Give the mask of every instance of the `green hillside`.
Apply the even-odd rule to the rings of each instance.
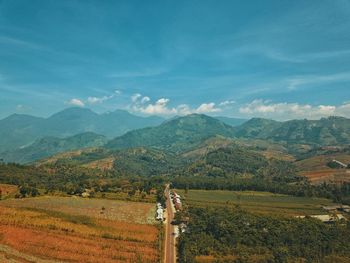
[[[271,120],[256,118],[254,118],[239,126],[234,128],[236,137],[247,138],[263,139],[292,144],[326,145],[335,145],[350,144],[350,119],[339,117],[330,117],[328,118],[323,118],[319,120],[294,120],[283,122],[279,122]]]
[[[272,120],[260,118],[253,118],[239,126],[234,128],[235,130],[235,137],[252,138],[268,138],[273,131],[278,128],[282,125],[282,124],[283,123]]]
[[[109,142],[106,146],[111,149],[119,149],[143,146],[148,147],[154,147],[175,152],[183,151],[199,144],[204,140],[210,137],[217,135],[228,137],[233,137],[234,131],[232,127],[214,118],[204,115],[196,114],[192,114],[184,117],[180,117],[166,122],[156,127],[142,129],[129,132],[124,135]]]
[[[215,118],[225,123],[226,124],[227,124],[234,127],[236,126],[240,126],[241,125],[247,121],[249,120],[240,118],[235,118],[220,116],[216,116]]]
[[[290,143],[303,143],[307,144],[328,145],[333,145],[350,144],[350,119],[345,118],[341,117],[330,117],[328,118],[323,118],[319,120],[294,120],[285,122],[278,128],[273,131],[269,136],[269,138],[278,141],[284,141]]]
[[[147,176],[168,175],[172,175],[176,173],[176,170],[183,166],[184,160],[173,154],[168,153],[160,150],[147,148],[133,148],[119,151],[113,154],[114,159],[114,165],[113,170],[120,176]]]

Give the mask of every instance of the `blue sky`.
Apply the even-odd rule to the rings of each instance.
[[[121,108],[143,115],[159,115],[168,116],[185,114],[194,112],[247,118],[257,116],[279,119],[304,118],[317,118],[330,115],[350,116],[350,0],[314,1],[232,1],[208,1],[204,0],[194,1],[126,1],[22,0],[0,0],[0,119],[14,112],[43,116],[47,116],[72,105],[90,108],[98,112],[110,111]]]

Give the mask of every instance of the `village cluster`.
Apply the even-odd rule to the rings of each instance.
[[[181,195],[177,194],[174,190],[170,192],[170,196],[172,203],[173,207],[175,210],[175,212],[181,211],[182,209]],[[184,221],[176,223],[174,220],[172,223],[177,225],[174,227],[174,234],[177,238],[179,234],[179,233],[183,233],[185,232],[187,228],[187,224],[186,224],[188,220],[186,222],[186,219],[184,223]],[[157,203],[156,206],[156,220],[163,222],[166,218],[164,216],[164,208],[161,203]]]
[[[174,191],[172,191],[171,193],[170,191],[170,196],[173,202],[174,206],[176,210],[176,211],[180,211],[182,209],[181,196]]]

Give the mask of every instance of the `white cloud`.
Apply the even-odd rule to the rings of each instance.
[[[254,116],[259,117],[264,117],[278,119],[282,120],[295,119],[301,119],[305,118],[312,119],[318,119],[323,117],[334,116],[343,116],[345,117],[350,116],[350,103],[345,103],[339,106],[329,105],[317,105],[315,106],[307,104],[291,103],[282,102],[280,103],[273,103],[270,101],[266,101],[258,99],[239,108],[240,113],[250,117]]]
[[[337,82],[348,81],[350,80],[350,72],[343,72],[341,73],[325,75],[310,75],[295,77],[288,79],[287,80],[287,89],[290,90],[295,90],[299,88],[300,86],[316,84],[321,84]]]
[[[76,98],[72,98],[74,99],[69,100],[66,104],[74,106],[83,107],[85,106],[84,102],[81,100]]]
[[[138,93],[135,94],[134,93],[131,97],[131,101],[134,103],[139,100],[140,97],[141,99],[142,95]]]
[[[16,110],[19,111],[23,110],[24,106],[20,104],[19,103],[16,107]]]
[[[90,104],[96,104],[103,103],[103,102],[111,99],[114,98],[114,94],[113,94],[109,96],[97,97],[88,97],[87,102]]]
[[[176,114],[177,112],[175,108],[169,108],[167,105],[170,99],[162,98],[158,100],[153,104],[148,104],[148,105],[144,107],[140,107],[139,109],[142,113],[152,115],[169,115]]]
[[[235,102],[234,100],[228,100],[224,101],[220,103],[219,102],[219,106],[227,107],[232,105],[236,103]]]
[[[108,96],[96,97],[92,96],[87,98],[87,103],[92,104],[99,104],[111,99],[112,99],[116,96],[121,94],[121,91],[117,90],[115,90],[114,93]]]
[[[219,112],[222,110],[220,109],[215,107],[215,103],[204,103],[200,105],[195,111],[195,113],[208,113]]]
[[[141,103],[146,103],[150,101],[150,98],[147,96],[146,96],[141,99]]]
[[[87,102],[90,104],[98,104],[103,102],[109,98],[110,97],[104,96],[102,97],[88,97]]]
[[[135,112],[140,112],[144,114],[151,115],[185,115],[193,113],[209,113],[218,112],[222,110],[216,107],[214,102],[209,103],[205,103],[201,104],[198,108],[192,108],[186,104],[181,104],[172,108],[168,105],[170,101],[168,98],[162,98],[158,99],[155,103],[147,103],[152,100],[147,96],[142,97],[142,94],[134,94],[131,98],[132,101],[131,110]]]

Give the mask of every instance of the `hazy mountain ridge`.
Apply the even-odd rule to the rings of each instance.
[[[121,110],[100,114],[95,113],[89,109],[79,108],[69,108],[52,115],[48,118],[39,118],[28,115],[14,114],[4,119],[0,120],[0,152],[10,150],[29,145],[41,137],[52,136],[62,138],[86,132],[93,132],[111,138],[121,135],[128,131],[145,127],[158,125],[165,120],[159,117],[142,117],[134,115],[126,111]]]
[[[107,138],[105,136],[96,134],[91,132],[88,132],[65,138],[49,137],[45,137],[37,140],[32,144],[26,147],[14,150],[1,153],[1,157],[5,162],[9,162],[26,163],[41,159],[62,152],[80,149],[91,147],[96,147],[103,146],[107,142]]]
[[[283,122],[259,118],[253,118],[236,127],[231,126],[216,118],[201,114],[194,114],[170,119],[165,121],[157,117],[140,117],[121,110],[103,114],[98,114],[88,109],[74,108],[69,108],[46,119],[23,115],[14,114],[0,121],[0,146],[1,152],[0,157],[7,161],[19,162],[23,163],[38,160],[61,152],[96,146],[103,147],[112,151],[131,148],[144,147],[156,148],[160,150],[176,153],[184,153],[192,151],[196,154],[207,151],[206,146],[198,149],[203,142],[211,138],[217,138],[210,143],[209,147],[220,148],[220,144],[228,145],[227,139],[232,140],[242,139],[255,140],[255,139],[278,143],[289,149],[290,153],[299,153],[300,145],[306,145],[310,148],[321,146],[350,144],[350,120],[342,117],[331,117],[318,120],[295,120]],[[125,134],[108,141],[106,134],[110,135],[148,124],[155,125],[158,121],[161,125],[137,129],[133,129]],[[88,136],[85,132],[98,131],[100,137]],[[8,149],[6,145],[10,144],[17,149]],[[83,138],[83,142],[77,143],[79,136]]]

